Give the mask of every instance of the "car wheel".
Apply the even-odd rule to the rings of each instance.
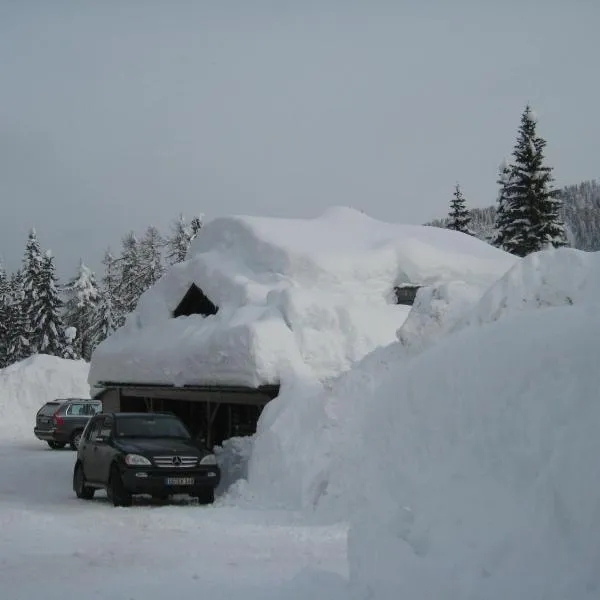
[[[48,446],[52,449],[60,449],[64,448],[65,444],[66,443],[62,443],[53,441],[47,441]]]
[[[92,499],[95,493],[95,489],[90,487],[86,485],[86,481],[82,465],[78,462],[75,466],[74,470],[73,481],[73,488],[78,498],[88,500]]]
[[[212,504],[214,501],[214,488],[203,488],[196,496],[198,500],[199,504],[203,505]]]
[[[81,440],[82,434],[82,432],[83,431],[79,430],[72,433],[71,438],[69,443],[71,448],[71,449],[76,451],[78,448]]]
[[[117,466],[113,465],[110,472],[110,477],[107,490],[108,497],[115,507],[124,507],[131,506],[132,502],[132,496],[124,487],[122,480],[121,475]]]

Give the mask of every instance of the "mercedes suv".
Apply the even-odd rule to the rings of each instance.
[[[68,399],[59,399],[48,402],[41,407],[36,415],[36,422],[34,428],[34,435],[39,439],[46,442],[53,449],[62,449],[67,443],[74,451],[78,447],[83,430],[92,416],[102,411],[102,404],[99,400],[70,398]]]
[[[150,495],[154,498],[165,500],[171,495],[184,494],[197,498],[202,505],[214,502],[214,491],[219,483],[221,474],[214,455],[192,436],[184,425],[175,415],[168,413],[102,413],[92,418],[86,427],[79,446],[73,474],[73,489],[79,499],[92,499],[97,489],[105,489],[109,500],[116,506],[131,506],[133,495]]]

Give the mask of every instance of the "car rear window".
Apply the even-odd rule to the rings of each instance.
[[[56,402],[46,403],[39,411],[38,414],[44,416],[52,416],[60,406],[60,403]]]

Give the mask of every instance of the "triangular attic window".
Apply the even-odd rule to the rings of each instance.
[[[403,285],[394,287],[394,290],[396,298],[396,304],[405,305],[413,305],[418,289],[422,286],[416,285]]]
[[[194,284],[192,284],[179,304],[173,312],[173,317],[176,318],[180,316],[189,316],[195,314],[199,314],[205,317],[216,314],[219,308]]]

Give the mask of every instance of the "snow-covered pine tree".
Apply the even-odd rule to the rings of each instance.
[[[53,256],[49,250],[43,256],[40,274],[38,292],[32,305],[32,320],[34,337],[33,344],[37,352],[62,357],[66,356],[65,330],[61,315],[61,311],[63,304],[59,294]]]
[[[492,244],[500,248],[507,249],[511,246],[511,242],[513,235],[513,225],[510,219],[507,211],[509,204],[509,191],[508,187],[511,181],[511,167],[506,159],[500,164],[497,182],[499,189],[495,210],[496,210],[495,225],[496,229]]]
[[[30,347],[27,328],[27,320],[23,308],[25,295],[24,284],[24,278],[21,271],[17,271],[11,275],[9,282],[10,294],[8,306],[7,325],[8,333],[6,363],[11,364],[22,360],[31,355]]]
[[[504,217],[501,231],[499,226],[498,238],[503,240],[502,248],[521,257],[551,246],[556,247],[566,245],[566,239],[564,225],[560,217],[560,192],[552,187],[552,168],[545,165],[543,151],[547,142],[536,134],[537,120],[530,107],[526,106],[521,118],[521,122],[517,139],[513,152],[513,162],[510,166],[509,182],[505,186],[505,196],[503,200]]]
[[[172,234],[167,240],[167,260],[170,265],[182,262],[186,259],[187,252],[189,248],[191,240],[192,232],[191,226],[187,225],[185,221],[184,216],[180,214],[179,219],[173,222],[171,226]]]
[[[9,340],[8,341],[9,330],[9,321],[10,291],[9,281],[6,272],[2,263],[0,263],[0,368],[4,368],[7,364]]]
[[[66,327],[74,327],[76,334],[75,338],[71,341],[74,356],[89,361],[91,357],[94,341],[93,327],[96,317],[96,312],[99,299],[99,293],[94,274],[81,259],[77,275],[67,285],[65,289],[66,298],[64,319]]]
[[[118,310],[118,304],[117,293],[119,280],[118,279],[118,266],[109,248],[105,253],[103,261],[104,269],[104,273],[98,291],[98,299],[94,316],[94,321],[92,327],[92,351],[114,331],[122,324]]]
[[[470,213],[466,206],[466,201],[459,185],[458,182],[455,186],[455,190],[450,205],[448,228],[463,233],[472,234],[470,227],[471,218]]]
[[[139,298],[144,289],[142,285],[143,280],[141,248],[139,243],[133,231],[123,237],[122,244],[122,253],[119,259],[115,263],[119,268],[116,296],[118,300],[118,309],[120,316],[118,325],[121,326],[124,322],[126,315],[132,312],[135,308]]]
[[[161,277],[164,272],[162,250],[165,245],[165,241],[156,227],[149,226],[140,244],[141,274],[141,284],[142,292],[151,287]]]
[[[203,226],[204,215],[198,215],[191,220],[190,227],[190,242],[194,240],[197,236]]]
[[[40,279],[42,267],[42,255],[35,228],[31,228],[26,245],[23,261],[23,290],[24,294],[21,304],[21,309],[25,325],[24,335],[29,340],[29,354],[36,354],[39,350],[36,344],[36,340],[40,339],[38,334],[35,330],[34,322],[35,318],[34,307],[39,293]]]

